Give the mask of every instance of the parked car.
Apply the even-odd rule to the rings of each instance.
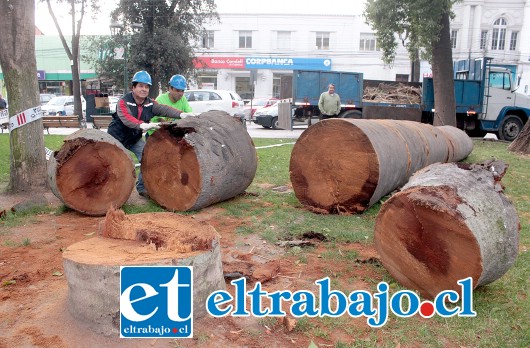
[[[201,113],[209,111],[224,111],[233,116],[244,118],[244,103],[241,97],[236,92],[224,90],[215,90],[201,89],[199,90],[185,90],[184,95],[187,99],[194,113]]]
[[[254,118],[253,122],[265,128],[279,129],[278,122],[278,103],[266,108],[262,108],[258,110],[254,113]]]
[[[74,96],[57,96],[52,98],[49,102],[42,106],[41,105],[41,109],[44,115],[58,115],[56,114],[65,115],[74,115]],[[83,96],[81,96],[82,104],[82,111],[84,115],[86,111],[86,102]]]
[[[255,98],[250,102],[245,105],[245,118],[249,120],[251,120],[256,110],[269,107],[275,104],[280,100],[276,98]]]
[[[50,94],[42,93],[44,94],[40,94],[40,104],[41,106],[47,104],[53,97],[57,97],[56,96],[55,94]]]

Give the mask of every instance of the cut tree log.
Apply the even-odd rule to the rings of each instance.
[[[48,161],[48,181],[52,191],[67,207],[87,215],[98,216],[103,216],[111,206],[120,207],[128,200],[135,183],[136,177],[134,163],[128,151],[113,137],[102,131],[91,129],[82,129],[66,137],[60,150],[55,152]]]
[[[416,171],[432,163],[463,160],[471,153],[473,146],[471,139],[462,131],[450,126],[436,127],[412,121],[382,120],[333,119],[321,121],[304,131],[294,146],[290,162],[290,176],[294,191],[299,201],[312,211],[319,213],[361,213],[391,191],[405,184],[410,176]]]
[[[530,154],[530,122],[527,122],[520,133],[519,134],[513,142],[508,146],[508,150],[512,152],[527,154]]]
[[[120,314],[120,266],[145,266],[164,265],[193,266],[193,303],[194,319],[207,315],[206,299],[212,292],[225,289],[220,248],[219,235],[212,226],[189,217],[167,212],[126,215],[120,210],[110,209],[106,217],[101,236],[82,241],[69,246],[63,253],[63,262],[69,290],[67,306],[70,313],[81,324],[106,336],[119,334]]]
[[[145,185],[151,198],[164,208],[176,211],[196,210],[234,197],[243,192],[253,181],[257,167],[257,154],[251,138],[239,120],[223,112],[208,112],[196,117],[189,117],[174,124],[164,125],[150,136],[144,150],[141,166]]]
[[[376,220],[374,239],[376,247],[383,265],[396,280],[407,288],[418,290],[424,297],[432,299],[440,292],[446,290],[461,291],[457,281],[472,276],[474,287],[490,283],[499,278],[514,264],[518,251],[519,234],[520,226],[516,210],[503,193],[500,179],[504,174],[506,167],[503,162],[492,162],[481,165],[471,165],[451,163],[443,164],[437,163],[418,171],[402,189],[383,204]]]

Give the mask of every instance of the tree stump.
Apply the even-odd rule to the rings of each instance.
[[[376,220],[375,231],[375,243],[383,265],[396,280],[406,287],[417,290],[426,298],[434,298],[441,290],[452,290],[459,292],[460,288],[456,282],[461,279],[472,277],[474,286],[487,284],[501,277],[514,264],[518,251],[519,231],[520,227],[516,210],[504,195],[499,181],[506,169],[503,163],[496,162],[483,165],[447,164],[434,164],[418,171],[402,189],[383,204]]]
[[[206,299],[213,291],[225,289],[219,240],[219,236],[213,227],[206,223],[197,221],[190,217],[168,213],[145,213],[126,216],[121,210],[110,209],[107,215],[101,236],[89,239],[69,246],[63,253],[64,268],[69,287],[67,307],[71,315],[92,330],[107,335],[119,334],[120,312],[120,266],[174,265],[193,266],[193,300],[194,318],[199,318],[207,314],[205,306]]]
[[[170,210],[179,211],[197,210],[215,203],[232,198],[245,191],[254,179],[257,167],[257,154],[252,140],[240,121],[223,112],[208,112],[196,117],[189,117],[174,124],[164,125],[149,137],[142,158],[142,170],[144,182],[150,197],[163,207]]]
[[[66,206],[87,215],[98,216],[103,216],[111,206],[120,207],[128,200],[135,183],[136,177],[134,163],[128,151],[113,137],[102,131],[91,129],[82,129],[66,137],[60,150],[55,152],[48,162],[48,181],[52,191]]]
[[[414,172],[432,163],[461,160],[468,156],[473,147],[471,139],[462,131],[450,126],[436,127],[412,121],[348,119],[331,119],[317,123],[304,131],[294,146],[290,161],[290,176],[294,191],[299,201],[312,211],[319,213],[361,213],[391,191],[404,184]]]

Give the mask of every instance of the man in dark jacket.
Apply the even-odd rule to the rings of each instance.
[[[132,91],[124,95],[119,101],[111,122],[108,129],[108,133],[118,140],[124,147],[133,152],[141,163],[145,142],[142,138],[142,133],[150,129],[154,129],[158,128],[158,123],[149,123],[152,117],[161,115],[172,118],[179,118],[183,113],[179,110],[172,107],[160,104],[148,97],[150,87],[152,84],[151,76],[145,71],[140,71],[134,74],[132,81]],[[143,182],[141,170],[136,185],[136,189],[141,196],[149,198]],[[184,117],[187,116],[184,112]]]

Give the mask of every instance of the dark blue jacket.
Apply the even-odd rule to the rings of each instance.
[[[149,122],[153,116],[164,116],[174,118],[179,118],[181,111],[169,106],[160,104],[148,97],[144,101],[140,106],[135,101],[131,91],[120,99],[118,103],[116,112],[112,116],[113,118],[108,129],[108,133],[118,140],[124,147],[129,148],[142,138],[142,133],[140,124]],[[141,107],[142,111],[139,115],[138,112]]]

